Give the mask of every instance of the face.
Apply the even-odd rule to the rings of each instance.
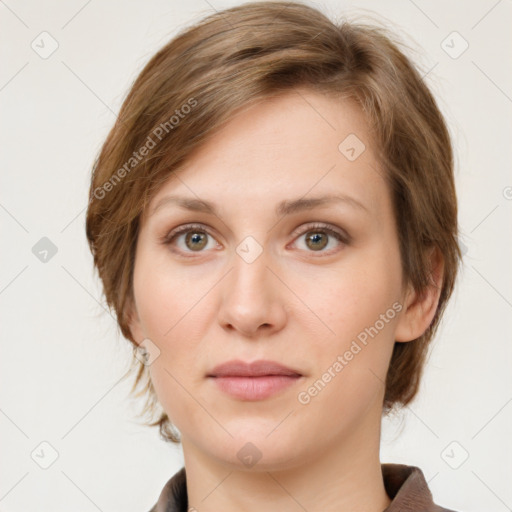
[[[357,106],[304,90],[268,99],[240,111],[176,172],[153,198],[142,221],[137,244],[134,277],[135,304],[132,331],[137,342],[147,338],[161,351],[148,368],[160,403],[182,435],[184,450],[241,468],[245,452],[260,458],[258,468],[289,468],[329,449],[362,439],[373,428],[379,428],[385,377],[396,335],[402,321],[403,287],[398,241],[390,194],[375,154],[362,113]],[[258,360],[274,361],[294,371],[294,376],[254,377],[211,377],[217,365],[234,360],[250,363]],[[331,201],[312,201],[327,196],[337,196]],[[170,195],[193,201],[173,201]]]

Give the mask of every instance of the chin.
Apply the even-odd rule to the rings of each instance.
[[[297,447],[301,442],[300,438],[295,439],[289,432],[278,431],[280,427],[276,428],[277,423],[266,421],[261,423],[260,428],[255,428],[253,420],[250,426],[239,425],[236,429],[231,425],[226,425],[227,430],[234,436],[224,435],[220,438],[207,437],[204,441],[204,449],[230,470],[235,471],[251,471],[255,472],[266,471],[276,471],[290,469],[297,465],[298,452]]]

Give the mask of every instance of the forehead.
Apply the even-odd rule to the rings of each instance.
[[[354,197],[367,204],[378,203],[386,185],[377,161],[365,118],[359,106],[351,101],[337,99],[310,91],[298,90],[263,100],[239,110],[196,151],[170,178],[152,198],[148,210],[150,214],[166,195],[173,193],[217,203],[225,199],[239,207],[282,203],[283,199],[338,194]]]

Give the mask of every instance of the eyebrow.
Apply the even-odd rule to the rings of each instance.
[[[318,197],[306,198],[301,198],[281,201],[275,208],[276,216],[284,216],[293,214],[302,211],[310,210],[317,207],[326,206],[335,203],[344,203],[368,213],[370,212],[365,205],[353,197],[343,194],[337,194],[335,195],[326,195]],[[219,217],[218,209],[215,204],[208,201],[183,196],[171,195],[162,198],[155,206],[149,216],[154,215],[157,210],[164,206],[171,205],[176,205],[187,210],[212,214]]]

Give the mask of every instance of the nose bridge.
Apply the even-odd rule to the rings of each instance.
[[[269,271],[267,267],[269,263],[268,250],[264,250],[262,246],[252,238],[248,237],[238,245],[235,250],[232,261],[234,268],[232,277],[237,294],[248,295],[261,295],[269,284],[267,275]]]
[[[219,320],[222,324],[230,326],[247,334],[254,334],[262,324],[276,328],[283,320],[284,311],[283,306],[280,302],[279,282],[270,270],[269,251],[264,249],[253,237],[246,237],[235,249],[231,263],[232,270],[224,283],[223,298],[219,313]]]

